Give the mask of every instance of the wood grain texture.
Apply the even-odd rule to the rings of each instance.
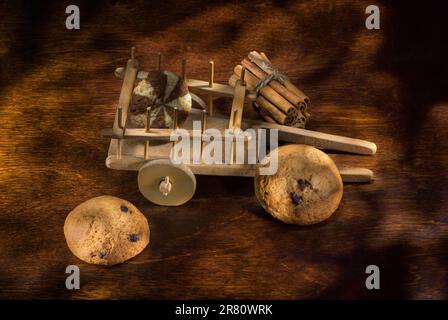
[[[448,94],[446,89],[447,55],[445,9],[429,1],[418,3],[376,1],[381,9],[381,31],[369,31],[364,27],[365,9],[371,1],[287,1],[213,2],[198,0],[184,1],[76,1],[81,11],[81,30],[65,30],[65,8],[71,1],[7,1],[0,2],[0,231],[0,298],[185,298],[276,298],[295,299],[330,298],[448,298],[448,193],[447,189],[448,137]],[[182,56],[188,59],[187,77],[208,81],[208,60],[215,62],[215,82],[226,84],[234,66],[251,50],[261,51],[311,98],[309,129],[377,142],[378,150],[375,156],[333,155],[339,165],[369,168],[376,173],[374,184],[346,185],[341,206],[327,222],[311,227],[293,227],[273,220],[256,203],[251,178],[199,176],[196,194],[190,202],[178,208],[158,207],[147,202],[138,191],[135,172],[109,170],[105,164],[109,141],[100,137],[100,129],[112,126],[121,84],[113,75],[115,68],[126,65],[131,45],[136,45],[142,71],[157,66],[157,52],[163,52],[162,68],[180,72]],[[63,223],[68,212],[81,202],[104,193],[131,200],[149,219],[151,227],[151,247],[127,263],[110,268],[87,265],[72,255],[66,246],[63,234]],[[369,291],[364,288],[365,269],[370,263],[381,267],[381,290]],[[81,268],[81,290],[65,290],[65,267],[74,263]],[[214,100],[215,110],[229,112],[230,102],[225,98]],[[245,108],[245,117],[256,116],[252,109]]]

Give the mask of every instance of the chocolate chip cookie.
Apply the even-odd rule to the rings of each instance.
[[[144,215],[132,204],[125,200],[111,196],[99,196],[83,202],[70,212],[65,221],[64,228],[64,234],[69,248],[75,256],[84,261],[89,263],[103,265],[112,265],[121,263],[139,254],[148,244],[150,240],[150,231],[148,222]]]
[[[329,218],[338,207],[343,193],[343,183],[337,167],[328,155],[312,146],[292,144],[278,148],[278,169],[275,175],[261,175],[257,172],[254,180],[256,197],[264,209],[274,217],[286,223],[301,225],[309,225],[318,223]]]

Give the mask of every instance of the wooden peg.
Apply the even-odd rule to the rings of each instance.
[[[214,83],[214,63],[215,62],[211,61],[209,63],[209,87],[212,88]]]
[[[147,160],[149,159],[149,140],[147,140],[146,142],[145,140],[144,151],[144,159]]]
[[[165,196],[166,196],[171,192],[172,188],[172,184],[169,176],[165,176],[163,180],[159,183],[159,191]]]
[[[261,57],[269,63],[272,64],[268,57],[267,56],[264,52],[260,52]]]
[[[147,107],[146,112],[146,125],[145,130],[146,132],[150,132],[151,116],[150,118],[151,111],[151,107]],[[149,159],[149,140],[147,140],[145,141],[144,152],[144,159],[147,160]]]
[[[174,109],[174,114],[173,125],[172,129],[175,130],[178,128],[178,109],[176,106]],[[177,140],[173,141],[172,145],[173,149],[176,144],[176,141]]]
[[[131,46],[131,58],[132,60],[135,59],[135,51],[136,49],[134,45],[132,48]]]
[[[117,159],[120,160],[122,159],[122,153],[123,139],[118,139],[117,142]]]
[[[213,61],[209,61],[209,88],[213,88],[214,84],[214,63]],[[213,97],[210,93],[208,96],[208,112],[211,117],[213,114]]]
[[[246,85],[245,78],[245,70],[246,70],[244,66],[241,69],[241,85],[244,86]]]
[[[174,113],[173,128],[174,130],[178,128],[178,109],[176,106],[174,109]]]
[[[146,112],[146,132],[150,132],[151,118],[151,107],[147,107]]]
[[[161,60],[162,56],[160,52],[159,52],[157,56],[157,70],[160,71],[161,69]]]
[[[203,109],[201,115],[201,134],[203,134],[206,128],[206,123],[207,119],[206,117],[207,113],[205,109]]]
[[[123,113],[122,109],[123,110],[121,105],[119,105],[117,110],[118,126],[119,128],[123,128]]]
[[[232,138],[232,157],[231,159],[232,163],[236,163],[236,144],[237,139],[236,134],[233,140]]]
[[[206,123],[207,117],[206,119],[207,111],[204,109],[201,114],[201,162],[203,159],[203,148],[204,146],[203,135],[206,129]]]
[[[213,116],[213,97],[212,95],[208,95],[208,112],[210,116]]]

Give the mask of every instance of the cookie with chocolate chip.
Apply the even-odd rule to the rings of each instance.
[[[254,181],[256,197],[264,209],[274,217],[286,223],[301,225],[309,225],[318,223],[329,218],[338,207],[343,195],[343,183],[337,167],[328,155],[312,146],[292,144],[283,146],[278,148],[278,171],[273,175],[259,175],[258,171]]]
[[[185,121],[192,106],[192,100],[186,82],[173,72],[153,70],[149,72],[147,78],[140,81],[133,91],[130,107],[130,118],[131,126],[141,128],[145,127],[147,120],[147,116],[146,111],[149,106],[151,108],[150,117],[150,121],[151,127],[158,128],[168,128],[172,127],[174,116],[174,108],[178,108],[178,124],[180,125]]]
[[[80,259],[88,263],[103,265],[112,265],[121,263],[137,255],[149,244],[150,236],[150,231],[148,222],[144,215],[132,204],[125,200],[111,196],[102,196],[93,198],[82,203],[70,212],[65,221],[64,228],[64,233],[68,246],[72,253]]]

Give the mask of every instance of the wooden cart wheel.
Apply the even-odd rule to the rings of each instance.
[[[260,175],[257,170],[254,181],[256,197],[265,210],[274,217],[286,223],[302,225],[309,225],[318,223],[330,217],[337,208],[341,200],[343,192],[343,185],[341,176],[335,164],[327,154],[311,146],[305,145],[292,144],[278,147],[278,171],[273,175]]]
[[[138,186],[140,191],[146,199],[158,205],[171,206],[178,206],[183,204],[190,200],[194,194],[196,186],[196,180],[194,175],[188,167],[182,164],[178,165],[173,163],[168,159],[158,159],[146,163],[139,169],[138,178]]]

